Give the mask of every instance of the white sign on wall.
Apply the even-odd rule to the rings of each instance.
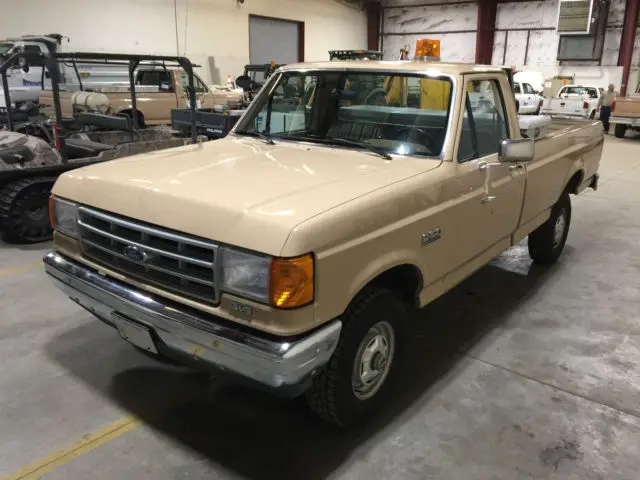
[[[560,0],[558,10],[557,33],[561,35],[587,35],[591,33],[593,21],[593,12],[595,0]]]

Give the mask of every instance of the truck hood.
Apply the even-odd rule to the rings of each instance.
[[[279,141],[273,146],[252,138],[227,138],[220,140],[144,154],[73,170],[60,177],[54,188],[54,194],[80,203],[167,228],[273,255],[278,255],[293,228],[304,221],[360,196],[437,167],[442,162],[437,159],[399,158],[389,162],[371,152]]]

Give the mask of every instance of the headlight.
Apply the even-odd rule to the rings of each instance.
[[[225,248],[221,253],[223,275],[222,290],[226,292],[281,308],[294,308],[306,305],[312,302],[314,298],[314,260],[312,255],[286,259],[276,258]]]
[[[270,258],[227,248],[222,251],[222,260],[223,278],[222,289],[227,292],[252,299],[260,302],[267,303],[269,295],[269,280]]]
[[[77,222],[78,218],[78,205],[72,202],[58,198],[52,195],[50,198],[50,218],[52,227],[56,230],[71,236],[77,236],[78,232],[78,226]]]

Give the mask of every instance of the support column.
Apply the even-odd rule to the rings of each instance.
[[[372,50],[379,50],[379,45],[381,28],[381,15],[382,9],[380,1],[369,1],[365,5],[367,20],[367,49]]]
[[[476,41],[476,63],[483,64],[491,64],[494,42],[496,17],[497,13],[497,0],[478,0],[477,34]]]
[[[627,0],[624,17],[624,23],[621,38],[620,48],[619,52],[618,65],[623,67],[622,79],[620,89],[620,95],[624,97],[627,93],[627,89],[630,71],[637,24],[640,10],[640,0]]]

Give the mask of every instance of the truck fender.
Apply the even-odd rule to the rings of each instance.
[[[574,161],[567,175],[563,184],[565,187],[565,189],[569,188],[569,193],[578,193],[578,189],[581,184],[584,180],[584,174],[585,170],[584,161],[582,156]],[[578,173],[581,176],[577,182],[573,180]]]
[[[402,250],[389,252],[370,263],[356,275],[350,285],[348,299],[350,301],[358,295],[365,287],[381,277],[386,273],[399,268],[411,267],[415,269],[416,280],[415,291],[409,292],[416,300],[424,283],[424,274],[419,266],[420,262],[416,252],[409,250]],[[400,289],[404,286],[399,284],[395,288]],[[343,309],[346,310],[347,306],[346,304]],[[390,290],[395,290],[391,286]]]

